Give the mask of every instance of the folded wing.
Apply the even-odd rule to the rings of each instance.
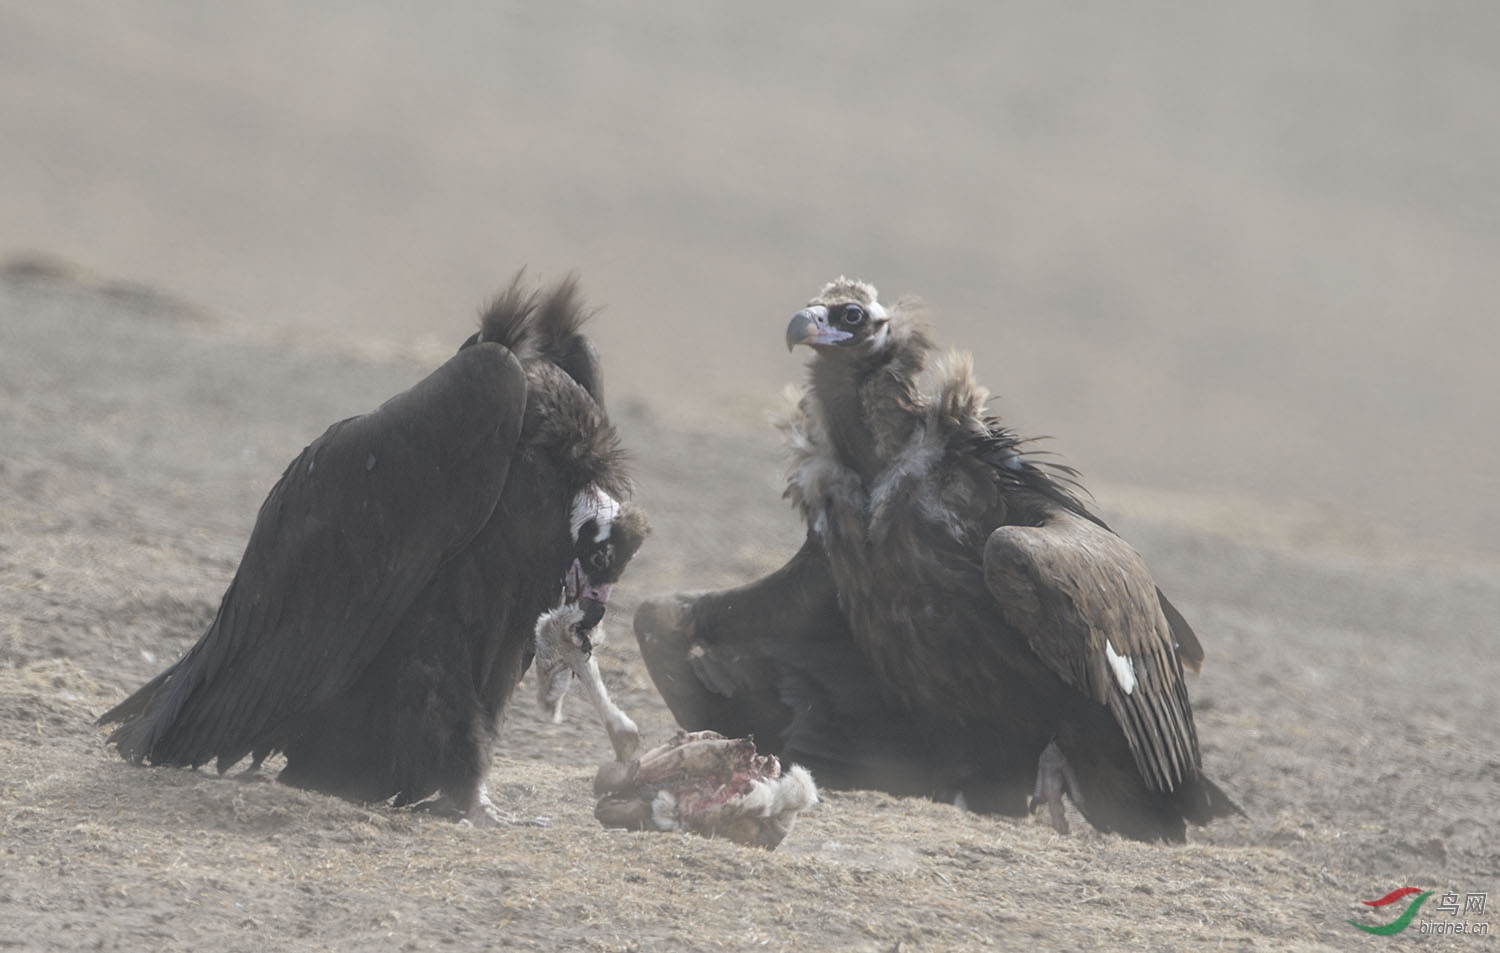
[[[1126,542],[1102,526],[1062,506],[1050,506],[1039,526],[1001,526],[989,536],[984,553],[984,577],[1005,621],[1022,633],[1031,650],[1067,683],[1108,709],[1123,731],[1140,773],[1154,791],[1172,792],[1199,771],[1200,755],[1173,624],[1142,559]],[[1186,631],[1194,650],[1198,642]]]
[[[754,583],[724,591],[673,596],[644,603],[635,616],[636,635],[653,681],[679,724],[689,730],[710,729],[734,737],[752,736],[762,750],[810,768],[820,783],[833,787],[873,787],[905,794],[928,793],[938,767],[907,711],[884,698],[872,671],[852,640],[823,550],[812,536],[782,569]]]
[[[526,378],[514,356],[503,345],[481,343],[465,348],[427,378],[374,411],[333,425],[293,461],[263,504],[237,573],[208,632],[174,665],[102,717],[100,724],[121,723],[110,739],[129,760],[195,767],[215,759],[222,771],[251,752],[278,747],[277,727],[287,717],[311,710],[349,684],[373,660],[401,616],[442,565],[486,524],[504,485],[526,406]]]

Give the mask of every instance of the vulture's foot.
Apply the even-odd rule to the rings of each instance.
[[[1077,804],[1081,805],[1083,801],[1076,775],[1060,749],[1053,741],[1044,749],[1038,761],[1038,772],[1034,794],[1029,806],[1032,811],[1044,804],[1048,807],[1051,824],[1059,834],[1069,834],[1069,828],[1064,811],[1063,798],[1064,791]]]
[[[704,836],[725,838],[745,845],[775,848],[790,831],[798,814],[818,801],[816,788],[808,771],[794,764],[784,774],[777,758],[758,754],[751,739],[727,739],[712,731],[684,732],[628,762],[611,762],[602,766],[595,778],[596,818],[606,826],[641,830],[686,831]]]
[[[261,770],[261,764],[257,762],[237,774],[232,776],[234,780],[243,783],[266,783],[274,780],[271,776]]]
[[[520,826],[549,827],[552,819],[544,816],[526,818],[503,811],[491,800],[485,787],[482,783],[473,794],[467,797],[455,797],[444,794],[436,798],[413,805],[413,809],[455,819],[460,825],[481,828],[490,828],[502,826]]]

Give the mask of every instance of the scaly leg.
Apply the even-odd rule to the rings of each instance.
[[[1038,760],[1038,772],[1034,794],[1029,806],[1033,811],[1043,804],[1047,805],[1052,826],[1060,834],[1069,834],[1069,827],[1065,815],[1063,803],[1064,790],[1076,804],[1081,805],[1083,800],[1076,775],[1056,743],[1052,741],[1043,751]]]

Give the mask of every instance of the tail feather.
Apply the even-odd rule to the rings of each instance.
[[[151,751],[160,735],[158,702],[164,688],[177,669],[175,665],[165,670],[97,719],[95,724],[99,726],[119,725],[108,737],[107,743],[114,746],[125,760],[138,764],[149,759]]]
[[[1195,825],[1205,825],[1217,818],[1246,815],[1243,809],[1221,788],[1214,782],[1201,774],[1178,790],[1178,799],[1184,818]]]

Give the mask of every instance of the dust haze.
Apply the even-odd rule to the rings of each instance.
[[[1368,900],[1401,885],[1481,893],[1500,875],[1495,610],[1500,603],[1500,377],[1500,122],[1500,8],[1461,2],[751,4],[258,4],[235,6],[0,2],[0,303],[0,844],[0,942],[22,949],[524,948],[934,950],[1015,947],[1348,949]],[[261,784],[120,765],[89,721],[197,639],[229,580],[260,501],[292,455],[335,419],[367,410],[424,375],[468,334],[484,301],[521,266],[543,280],[579,271],[610,392],[656,532],[618,589],[602,663],[612,694],[652,738],[672,729],[629,636],[629,612],[653,593],[734,584],[780,565],[800,535],[781,493],[782,457],[765,417],[803,370],[781,341],[786,319],[828,280],[845,273],[927,301],[937,341],[970,351],[1007,424],[1048,436],[1199,632],[1209,657],[1191,686],[1206,768],[1249,812],[1170,850],[870,794],[830,792],[773,855],[709,841],[600,831],[586,784],[609,744],[580,704],[562,727],[544,723],[519,693],[490,786],[514,813],[549,816],[550,826],[478,831]]]

